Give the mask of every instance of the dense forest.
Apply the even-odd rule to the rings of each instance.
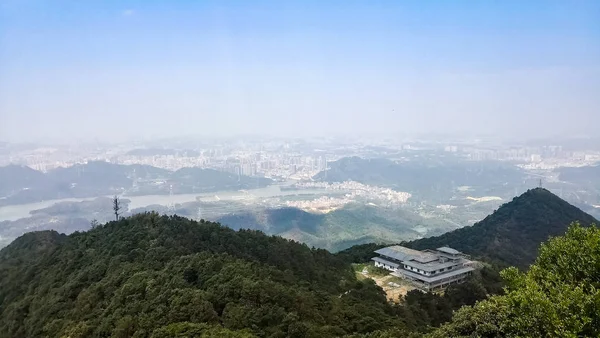
[[[425,220],[417,214],[405,210],[393,208],[384,208],[356,203],[351,203],[337,210],[321,214],[316,214],[292,207],[252,210],[230,214],[218,218],[217,221],[234,229],[251,229],[260,230],[266,233],[289,238],[334,252],[361,243],[375,242],[384,240],[388,242],[398,242],[404,239],[418,238],[421,234],[414,230],[415,224],[424,224]],[[448,224],[430,219],[426,221],[430,224],[429,230],[433,233],[438,234],[448,230]]]
[[[382,290],[371,281],[357,281],[349,264],[326,251],[276,237],[267,236],[260,232],[247,230],[235,231],[217,224],[147,213],[99,226],[87,232],[66,236],[50,231],[30,233],[19,238],[0,252],[0,337],[168,337],[173,332],[184,335],[196,331],[219,336],[226,333],[234,336],[303,337],[341,336],[352,333],[367,333],[383,328],[405,328],[405,316],[398,315],[401,309],[388,303]]]
[[[360,338],[387,337],[538,336],[597,336],[600,332],[598,281],[600,261],[600,230],[594,227],[571,226],[565,237],[555,237],[540,248],[538,258],[526,274],[510,267],[498,275],[498,265],[486,265],[463,284],[451,286],[443,295],[410,291],[399,304],[388,302],[384,291],[370,279],[358,280],[350,263],[368,261],[379,244],[368,244],[354,247],[336,254],[254,230],[235,230],[210,222],[198,222],[176,216],[161,216],[156,213],[143,213],[66,236],[53,231],[27,233],[0,251],[0,337],[351,337]],[[539,217],[554,206],[554,217],[570,218],[571,206],[556,202],[553,196],[542,189],[535,189],[503,206],[491,220],[516,219],[530,207],[532,215]],[[506,263],[514,256],[499,251],[496,256],[482,253],[483,258],[492,257]],[[486,234],[502,234],[490,220],[483,224],[494,229]],[[526,237],[533,230],[522,227],[526,241],[544,236]],[[518,241],[521,237],[507,236],[506,241]],[[546,225],[543,220],[530,219],[532,223]],[[517,213],[505,215],[501,209],[508,209]]]
[[[564,236],[553,238],[541,246],[538,257],[526,274],[513,267],[503,270],[502,275],[508,285],[504,295],[494,296],[471,307],[467,305],[456,312],[451,322],[443,326],[430,335],[431,338],[464,337],[600,337],[600,229],[594,226],[585,228],[573,223]]]
[[[169,337],[176,333],[186,337],[196,332],[206,332],[207,336],[316,337],[371,333],[383,329],[392,329],[396,332],[425,332],[451,319],[452,311],[500,291],[497,276],[485,269],[466,284],[454,286],[443,296],[412,291],[401,305],[388,303],[383,291],[370,280],[358,281],[349,263],[341,257],[291,241],[250,230],[234,231],[215,223],[191,221],[185,218],[147,213],[98,226],[90,231],[66,236],[53,231],[26,233],[0,252],[0,336],[51,337]]]
[[[543,188],[536,188],[528,191],[502,206],[492,214],[472,226],[458,229],[436,237],[426,238],[402,244],[417,249],[434,248],[444,246],[449,246],[476,258],[495,263],[501,266],[515,266],[525,270],[536,259],[539,245],[550,237],[564,234],[571,222],[578,221],[586,225],[599,222],[596,219]]]
[[[533,262],[537,256],[539,245],[550,237],[564,234],[571,223],[576,221],[585,225],[598,224],[597,220],[576,207],[571,205],[546,189],[536,188],[528,191],[502,206],[492,214],[472,226],[461,228],[438,236],[400,243],[402,245],[420,250],[445,246],[449,246],[478,259],[499,267],[515,266],[525,270]],[[337,256],[348,262],[368,262],[373,256],[373,251],[390,244],[370,243],[369,244],[357,245],[337,253]]]
[[[541,245],[538,256],[527,272],[522,272],[515,267],[506,268],[501,273],[505,286],[501,294],[492,295],[485,299],[475,299],[481,284],[470,281],[462,285],[465,293],[458,293],[451,288],[442,296],[421,293],[417,298],[411,292],[405,297],[404,306],[409,307],[414,306],[415,299],[423,318],[433,315],[436,320],[431,325],[443,324],[438,328],[423,334],[412,332],[407,337],[443,338],[496,337],[531,337],[535,338],[558,337],[600,337],[600,245],[600,229],[594,225],[586,227],[574,222],[568,229],[565,235],[554,237]],[[448,298],[469,299],[475,304],[462,306],[451,314],[451,320],[447,323],[442,322],[448,319]],[[405,332],[399,332],[394,329],[384,329],[370,335],[354,335],[363,338],[382,338],[403,337]],[[474,287],[469,291],[467,286]]]

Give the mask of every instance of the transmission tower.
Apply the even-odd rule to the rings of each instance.
[[[171,212],[173,212],[175,208],[174,206],[173,195],[173,187],[171,183],[170,188],[169,199],[168,210]]]

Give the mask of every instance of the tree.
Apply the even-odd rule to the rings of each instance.
[[[90,225],[91,228],[93,229],[97,227],[98,225],[99,227],[99,223],[96,219],[92,219],[94,220],[91,220]]]
[[[564,236],[552,238],[541,246],[539,256],[528,272],[523,274],[516,268],[512,267],[502,271],[502,277],[507,281],[506,294],[502,296],[496,296],[478,303],[473,307],[464,307],[455,314],[453,321],[436,331],[431,337],[487,337],[498,336],[523,337],[600,337],[600,229],[593,225],[587,228],[582,227],[577,223],[573,223]]]
[[[349,264],[324,250],[312,249],[300,243],[252,230],[236,231],[212,222],[200,223],[177,216],[160,216],[156,213],[144,213],[114,222],[109,222],[91,231],[62,235],[50,231],[30,233],[21,237],[0,252],[0,337],[205,337],[340,337],[356,332],[364,333],[404,326],[403,318],[396,316],[394,306],[388,303],[382,290],[371,281],[359,282]]]
[[[113,199],[113,209],[115,216],[115,220],[118,221],[119,219],[119,211],[121,210],[121,206],[119,198],[115,195]]]

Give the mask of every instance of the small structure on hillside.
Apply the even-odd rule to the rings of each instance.
[[[463,282],[475,269],[473,261],[469,260],[467,256],[454,249],[447,247],[441,247],[434,250],[426,250],[420,251],[401,246],[396,245],[387,247],[374,251],[379,256],[372,258],[376,266],[392,271],[392,275],[399,277],[412,282],[415,286],[424,291],[433,291],[443,289],[449,285]]]

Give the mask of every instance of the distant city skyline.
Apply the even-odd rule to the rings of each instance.
[[[595,135],[600,119],[600,1],[506,1],[498,2],[392,1],[366,2],[328,1],[256,1],[208,2],[176,1],[163,2],[105,1],[61,2],[7,0],[0,4],[0,141],[33,141],[122,140],[186,135],[223,136],[251,134],[287,137],[393,133],[450,133],[489,134],[507,138],[543,137],[559,135]]]

